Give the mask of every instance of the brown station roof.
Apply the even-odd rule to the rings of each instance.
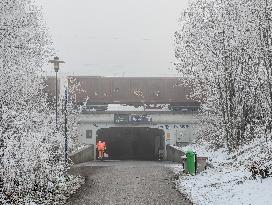
[[[44,78],[45,89],[44,87],[44,92],[47,93],[50,101],[55,101],[56,91],[56,78],[51,76]],[[60,79],[58,79],[58,96],[60,93]]]
[[[184,86],[182,80],[176,77],[108,77],[86,76],[71,76],[67,79],[72,79],[80,84],[80,88],[85,92],[79,92],[77,95],[77,102],[84,102],[88,97],[88,104],[112,104],[116,103],[121,104],[139,104],[143,103],[156,104],[162,104],[167,103],[171,104],[188,105],[193,105],[198,104],[195,100],[189,99],[189,95],[192,90],[190,87]],[[73,82],[69,80],[68,82]]]

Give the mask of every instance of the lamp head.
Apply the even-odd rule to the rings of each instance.
[[[62,63],[66,63],[64,61],[60,61],[59,59],[60,58],[56,56],[55,58],[54,56],[54,60],[50,60],[49,63],[53,63],[54,64],[54,68],[55,72],[58,72],[59,70],[59,64]]]
[[[58,72],[59,70],[59,62],[57,61],[55,62],[54,63],[54,68],[55,72]]]

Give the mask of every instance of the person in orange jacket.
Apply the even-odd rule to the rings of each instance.
[[[96,145],[99,155],[99,159],[101,159],[102,160],[104,156],[104,152],[106,149],[106,143],[104,142],[98,141],[97,145]]]

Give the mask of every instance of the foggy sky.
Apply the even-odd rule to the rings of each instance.
[[[178,19],[182,11],[186,5],[186,0],[38,0],[42,6],[45,18],[51,35],[54,42],[54,47],[60,59],[66,61],[65,65],[61,66],[60,71],[66,75],[84,75],[107,76],[173,76],[177,73],[168,69],[173,68],[172,63],[174,59],[174,43],[173,34],[178,28]],[[52,69],[52,65],[46,65],[48,72],[53,74]]]

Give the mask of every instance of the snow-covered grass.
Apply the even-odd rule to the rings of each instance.
[[[188,194],[189,198],[196,204],[203,205],[221,205],[258,204],[271,204],[272,200],[271,189],[272,178],[254,180],[250,179],[250,173],[242,168],[236,168],[234,169],[230,167],[225,167],[221,169],[217,168],[210,168],[204,172],[196,176],[184,176],[179,179],[178,184],[179,190]]]
[[[256,205],[261,204],[272,204],[272,196],[271,191],[272,177],[264,179],[258,178],[255,181],[251,176],[249,169],[249,165],[254,161],[260,161],[267,165],[270,165],[270,160],[265,160],[265,157],[261,150],[267,151],[264,153],[268,153],[271,148],[271,142],[266,142],[264,146],[263,139],[260,139],[240,148],[238,152],[230,154],[229,155],[225,149],[220,149],[216,151],[210,150],[205,146],[191,145],[180,149],[184,151],[191,150],[195,151],[200,156],[208,156],[213,168],[209,168],[203,172],[195,176],[183,175],[176,181],[180,191],[187,194],[194,204],[203,205],[229,205],[252,204]],[[180,169],[179,164],[177,166],[174,171]]]

